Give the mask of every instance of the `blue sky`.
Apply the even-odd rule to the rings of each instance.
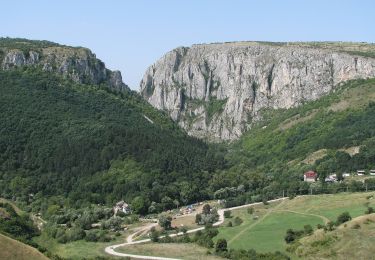
[[[354,41],[375,42],[375,1],[371,0],[235,0],[187,0],[183,1],[173,0],[136,0],[132,1],[108,0],[64,0],[59,1],[47,0],[2,0],[1,5],[2,13],[0,17],[0,37],[17,37],[48,40],[68,45],[89,47],[111,69],[118,69],[122,72],[124,81],[136,90],[146,68],[168,51],[179,46],[188,46],[195,43],[202,43],[247,40],[277,41]]]

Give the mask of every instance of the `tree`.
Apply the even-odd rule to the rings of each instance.
[[[205,204],[203,207],[202,212],[203,215],[207,215],[210,214],[211,210],[211,206],[209,204]]]
[[[167,230],[171,229],[171,225],[172,217],[170,216],[168,216],[164,214],[163,214],[159,216],[158,222],[161,227]]]
[[[215,252],[219,253],[226,252],[227,250],[227,243],[226,239],[218,239],[216,243],[215,250]]]
[[[150,234],[149,235],[152,242],[158,242],[159,240],[159,232],[154,228],[156,227],[152,227],[150,231]]]
[[[138,214],[146,214],[148,209],[148,204],[146,200],[141,196],[136,196],[132,201],[131,205],[134,212]]]

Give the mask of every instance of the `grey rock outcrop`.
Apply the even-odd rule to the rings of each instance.
[[[241,136],[246,130],[250,129],[253,122],[260,119],[262,109],[271,108],[275,109],[296,107],[306,101],[315,100],[330,92],[342,82],[353,79],[375,77],[375,59],[350,54],[330,49],[326,49],[284,44],[280,45],[251,42],[199,45],[194,45],[189,48],[183,47],[172,50],[151,66],[147,70],[140,84],[140,91],[144,98],[156,108],[167,111],[173,119],[191,135],[213,141],[232,140]]]
[[[105,67],[105,64],[101,61],[89,50],[85,48],[76,48],[64,46],[54,46],[52,47],[39,48],[36,50],[24,51],[24,50],[4,48],[0,49],[3,58],[1,62],[1,69],[8,70],[16,67],[25,66],[36,66],[41,68],[42,70],[57,73],[78,83],[96,84],[107,83],[112,88],[119,90],[126,90],[129,88],[123,83],[121,73],[118,71],[111,71]]]

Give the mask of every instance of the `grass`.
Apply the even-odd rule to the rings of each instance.
[[[116,251],[124,253],[152,256],[178,258],[182,257],[184,259],[198,260],[202,259],[206,260],[223,259],[212,255],[207,255],[207,250],[209,249],[204,248],[192,243],[187,244],[177,243],[148,243],[144,244],[133,245],[129,247],[125,247],[119,248]]]
[[[303,229],[303,226],[308,224],[315,228],[317,224],[324,224],[331,220],[336,220],[337,216],[343,212],[348,211],[352,217],[363,215],[366,208],[364,204],[369,201],[371,206],[375,205],[374,201],[366,199],[368,195],[374,193],[341,193],[343,194],[306,196],[298,197],[292,200],[286,200],[282,202],[269,205],[261,205],[256,208],[253,216],[247,213],[247,209],[243,209],[232,211],[232,218],[226,220],[223,226],[219,228],[219,235],[214,239],[225,238],[228,242],[228,247],[235,249],[254,249],[259,252],[269,252],[280,251],[286,253],[286,248],[287,244],[283,241],[287,229],[291,228],[296,229]],[[240,217],[244,221],[240,226],[230,227],[225,227],[226,223],[233,220],[236,216]],[[257,220],[252,219],[254,215],[258,216]]]
[[[48,258],[38,251],[38,250],[27,245],[15,240],[0,234],[0,259],[15,260],[47,260]]]
[[[40,245],[46,247],[50,252],[59,256],[63,258],[67,258],[72,260],[76,260],[86,258],[91,258],[102,257],[111,258],[115,259],[116,257],[110,255],[105,253],[104,250],[107,246],[125,241],[124,237],[118,240],[104,243],[98,242],[87,242],[84,240],[75,241],[70,243],[64,244],[58,243],[55,239],[51,239],[51,238],[45,235],[40,235],[42,236],[34,238],[34,241]]]

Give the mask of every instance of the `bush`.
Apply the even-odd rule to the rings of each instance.
[[[252,214],[254,213],[254,208],[253,207],[249,207],[247,210],[247,213],[251,215]]]
[[[216,253],[226,252],[227,250],[227,241],[224,239],[218,239],[216,243],[215,250]]]
[[[235,225],[237,226],[242,224],[243,222],[243,220],[239,217],[235,217],[234,222]]]
[[[372,207],[368,207],[366,211],[365,210],[365,214],[370,214],[374,213],[374,208]]]
[[[231,221],[229,221],[227,225],[227,227],[232,227],[233,225]]]
[[[328,222],[324,228],[325,231],[333,231],[334,229],[334,227],[335,223],[331,221],[329,222]]]
[[[85,240],[89,242],[97,242],[98,240],[98,238],[96,234],[97,231],[92,230],[87,232],[86,233]]]
[[[159,235],[160,235],[158,231],[153,227],[150,232],[150,238],[152,242],[158,242],[159,240]]]
[[[323,229],[325,227],[321,224],[317,224],[317,229]]]
[[[337,226],[348,221],[352,219],[349,213],[348,212],[344,212],[338,216],[337,219],[336,224]]]

